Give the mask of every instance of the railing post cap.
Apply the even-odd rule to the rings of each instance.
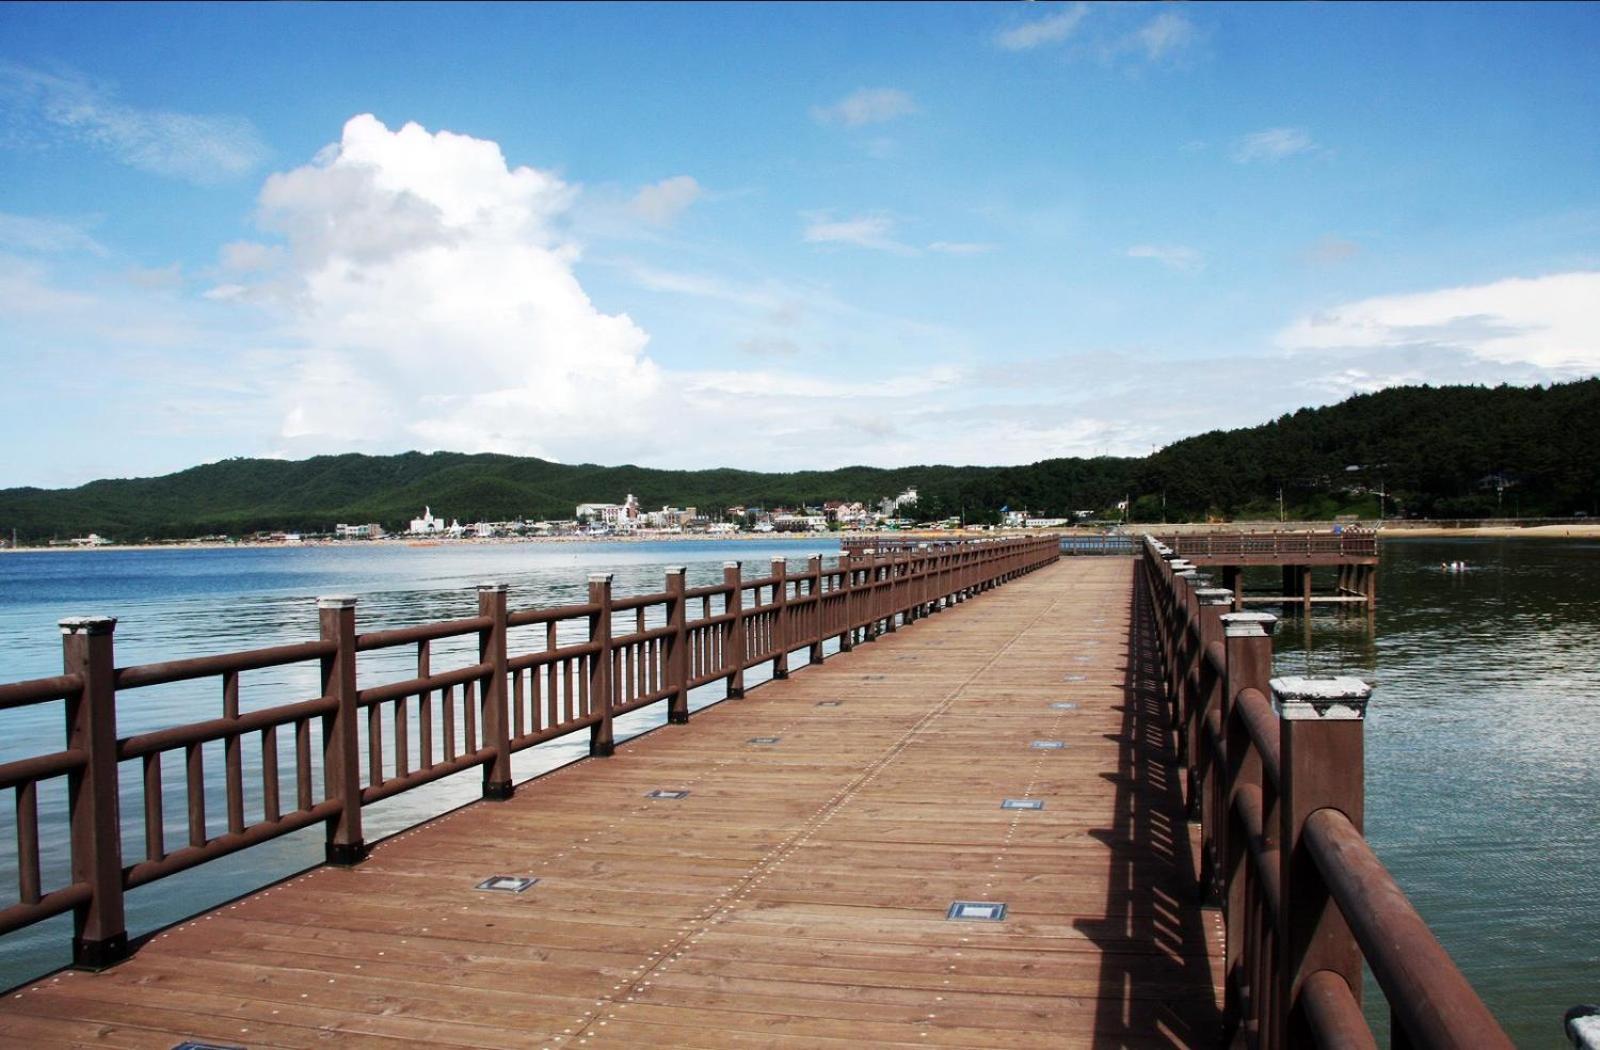
[[[1179,572],[1196,568],[1193,564],[1186,559],[1181,557],[1174,557],[1169,559],[1168,563],[1170,568],[1175,572]]]
[[[1361,679],[1350,676],[1309,677],[1291,676],[1270,679],[1274,709],[1282,720],[1332,721],[1337,720],[1363,720],[1372,689],[1370,685]]]
[[[597,573],[588,574],[588,582],[591,584],[610,584],[614,578],[614,574],[610,573]]]
[[[1233,590],[1226,588],[1198,587],[1194,592],[1202,605],[1211,606],[1226,606],[1232,604]]]
[[[775,555],[777,554],[771,556],[770,560],[773,565],[781,564],[786,565],[787,563],[787,556],[783,555]]]
[[[1279,619],[1275,614],[1257,611],[1246,611],[1223,614],[1220,618],[1224,626],[1225,638],[1270,636],[1274,631]]]
[[[113,633],[118,618],[102,615],[64,617],[57,622],[62,635],[104,635]]]
[[[508,584],[504,582],[490,581],[480,582],[476,585],[477,591],[481,593],[486,592],[495,593],[508,591]]]
[[[342,609],[355,607],[358,601],[358,597],[351,595],[330,595],[317,597],[317,608],[322,609]]]
[[[668,566],[665,570],[666,575],[685,575],[687,570],[686,566]]]
[[[1573,1046],[1581,1050],[1597,1050],[1600,1046],[1600,1006],[1586,1005],[1573,1006],[1564,1015],[1564,1025],[1565,1031]]]
[[[723,569],[739,569],[743,562],[736,560],[731,560],[723,562]]]

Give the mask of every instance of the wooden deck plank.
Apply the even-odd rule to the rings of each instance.
[[[802,672],[619,747],[615,758],[583,762],[521,786],[511,802],[473,805],[383,842],[355,869],[321,868],[154,935],[132,959],[102,974],[57,974],[0,1000],[0,1040],[31,1045],[169,1047],[187,1038],[244,1046],[725,1047],[1190,1047],[1217,1041],[1221,948],[1215,913],[1194,907],[1193,839],[1180,809],[1159,703],[1138,675],[1150,641],[1134,630],[1132,559],[1067,560]],[[1010,910],[1000,923],[948,922],[944,912],[956,899],[1004,901]],[[476,892],[471,886],[492,874],[535,875],[541,882],[520,896]],[[1040,811],[1002,810],[1003,798],[1043,799]],[[689,790],[681,801],[646,799],[654,788]],[[1062,740],[1062,750],[1032,749],[1032,740]]]

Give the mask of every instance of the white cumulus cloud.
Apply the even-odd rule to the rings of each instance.
[[[814,119],[822,123],[835,123],[853,127],[886,122],[918,111],[915,101],[908,92],[895,88],[861,88],[830,106],[812,108],[811,113]]]
[[[1529,278],[1511,278],[1487,284],[1372,298],[1340,305],[1297,320],[1278,333],[1277,342],[1282,348],[1297,351],[1349,350],[1418,351],[1451,351],[1501,365],[1526,364],[1557,374],[1582,374],[1600,370],[1600,272],[1580,271]]]
[[[647,335],[625,315],[607,315],[596,308],[573,275],[577,249],[561,239],[556,227],[574,192],[552,173],[508,165],[496,143],[410,124],[393,131],[368,114],[347,121],[341,139],[306,166],[269,177],[260,195],[260,224],[284,238],[288,260],[271,289],[304,350],[304,363],[285,388],[283,436],[403,443],[550,455],[591,431],[625,427],[632,408],[653,396],[659,383],[658,369],[644,353]],[[233,269],[247,271],[271,254],[236,245],[224,257]]]

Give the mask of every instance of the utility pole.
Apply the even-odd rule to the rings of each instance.
[[[1278,493],[1278,500],[1280,507],[1280,523],[1283,523],[1285,519],[1284,500],[1283,487],[1280,485]]]

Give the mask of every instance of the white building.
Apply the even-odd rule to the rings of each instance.
[[[425,506],[424,515],[419,518],[411,519],[409,533],[413,535],[427,535],[445,532],[447,528],[443,519],[434,517],[431,513],[431,508]]]
[[[335,537],[342,540],[370,540],[383,538],[385,534],[380,524],[376,523],[371,523],[359,525],[352,525],[340,523],[335,526]],[[285,542],[299,542],[299,536],[295,535],[291,541],[286,534]]]
[[[638,501],[634,495],[628,494],[623,504],[587,503],[577,505],[575,517],[588,520],[591,526],[599,524],[614,530],[631,530],[639,526],[641,518]]]

